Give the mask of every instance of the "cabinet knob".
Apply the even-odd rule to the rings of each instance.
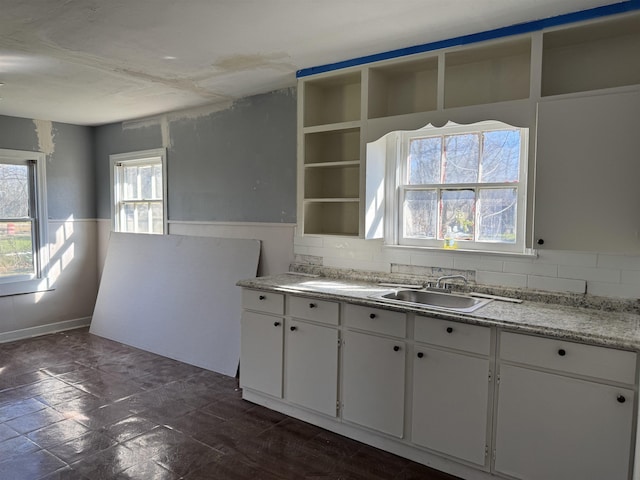
[[[318,306],[314,303],[310,303],[309,306],[309,308],[315,308]]]
[[[291,326],[290,328],[290,332],[291,330],[292,332],[298,329],[297,328],[296,326]]]
[[[544,239],[540,238],[537,240],[537,244],[539,245],[543,245],[545,243]]]
[[[265,298],[265,295],[260,295],[259,298],[259,300],[265,300],[266,296]]]
[[[370,320],[371,319],[372,319],[376,318],[376,314],[372,313],[369,315]]]
[[[561,356],[565,356],[566,354],[566,353],[565,349],[562,349],[562,348],[558,350],[558,355]]]
[[[422,358],[424,357],[424,353],[422,352],[418,352],[417,355],[418,358]]]
[[[397,352],[400,350],[400,347],[396,345],[396,346],[393,347],[393,349],[396,353]]]
[[[281,322],[277,321],[275,323],[274,321],[274,326],[277,327],[281,325]]]
[[[620,403],[625,403],[626,399],[623,395],[618,395],[617,397],[617,401]]]
[[[453,332],[453,328],[451,327],[447,327],[446,330],[447,333],[451,333]]]

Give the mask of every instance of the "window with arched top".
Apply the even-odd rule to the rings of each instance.
[[[367,146],[367,183],[366,238],[384,238],[386,244],[417,247],[522,253],[525,247],[526,184],[528,141],[528,129],[516,127],[494,120],[466,125],[448,123],[442,127],[427,126],[413,131],[393,132]]]

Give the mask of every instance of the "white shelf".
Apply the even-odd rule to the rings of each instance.
[[[490,45],[467,48],[445,54],[445,63],[444,104],[445,108],[459,107],[500,102],[528,98],[530,91],[531,39],[527,38],[500,42]]]
[[[334,166],[323,168],[305,168],[304,195],[304,199],[313,198],[359,198],[360,169],[359,165],[351,165],[345,166]]]
[[[323,201],[305,201],[304,208],[304,234],[342,235],[351,236],[359,236],[359,201],[356,199],[323,199]]]
[[[304,134],[304,165],[313,164],[343,162],[355,161],[360,158],[360,128],[344,129]]]
[[[351,73],[334,75],[304,82],[304,127],[360,120],[361,114],[361,71]]]
[[[438,57],[430,57],[423,59],[403,62],[381,67],[374,67],[369,70],[369,79],[368,114],[369,118],[376,118],[413,113],[436,110],[437,102]]]
[[[543,37],[542,96],[549,96],[640,84],[640,19],[640,15],[636,15],[606,20],[591,24],[545,33]]]

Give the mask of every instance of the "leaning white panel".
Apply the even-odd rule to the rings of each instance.
[[[231,376],[236,374],[239,362],[240,346],[241,290],[235,285],[238,280],[255,277],[260,253],[260,241],[247,239],[229,239],[172,235],[163,236],[138,234],[112,233],[90,329],[91,333],[135,347]]]

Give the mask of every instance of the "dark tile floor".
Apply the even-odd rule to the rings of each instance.
[[[235,379],[136,349],[89,334],[86,328],[0,345],[0,480],[68,479],[98,480],[105,479],[265,480],[288,479],[339,479],[456,480],[428,468],[244,401]]]

